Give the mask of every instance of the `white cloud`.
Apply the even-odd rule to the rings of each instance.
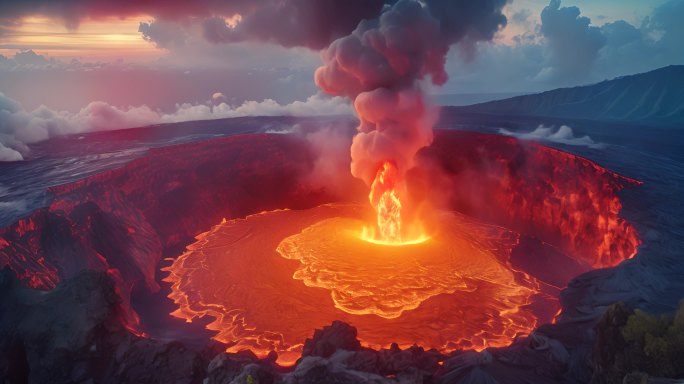
[[[5,147],[0,141],[0,162],[4,162],[17,161],[24,159],[20,152],[11,148]]]
[[[575,146],[584,146],[592,148],[601,148],[605,145],[596,142],[586,135],[581,137],[576,137],[573,132],[572,128],[566,125],[561,125],[556,131],[554,127],[548,127],[540,124],[534,131],[526,133],[514,132],[509,131],[503,128],[499,129],[499,133],[504,135],[517,137],[517,138],[525,140],[544,141]]]
[[[103,102],[93,102],[75,113],[64,111],[55,111],[43,106],[29,112],[23,109],[20,104],[0,93],[0,161],[21,161],[29,152],[27,145],[60,135],[137,127],[162,123],[215,119],[246,116],[276,116],[280,115],[303,116],[351,114],[351,107],[343,97],[329,97],[318,94],[311,96],[305,101],[298,101],[288,104],[280,104],[268,98],[260,102],[248,101],[234,108],[223,102],[215,106],[200,104],[179,104],[175,112],[166,114],[153,110],[146,106],[119,108]]]

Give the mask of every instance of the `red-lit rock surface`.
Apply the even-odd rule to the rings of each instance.
[[[333,175],[350,180],[350,196],[334,197],[321,188],[313,188],[304,181],[315,160],[304,141],[288,135],[244,135],[160,149],[121,168],[53,189],[55,200],[51,205],[0,231],[0,265],[9,265],[28,286],[50,289],[61,279],[73,276],[83,269],[107,270],[116,280],[125,299],[135,285],[152,291],[159,288],[154,275],[161,257],[175,257],[196,236],[222,220],[280,208],[302,209],[340,200],[364,201],[366,190],[348,175]],[[621,207],[617,191],[637,182],[623,178],[584,159],[532,143],[522,143],[512,138],[463,132],[444,131],[437,134],[433,146],[421,152],[418,171],[411,173],[412,192],[417,196],[440,202],[442,208],[456,209],[480,220],[504,226],[522,234],[521,247],[513,250],[512,263],[549,284],[548,291],[553,294],[577,273],[594,267],[614,265],[634,254],[639,241],[632,227],[617,216]],[[571,267],[551,273],[529,259],[550,263],[563,262]]]
[[[313,158],[302,141],[285,135],[245,135],[152,150],[148,156],[135,160],[121,168],[96,175],[74,183],[52,188],[55,198],[51,205],[0,231],[0,266],[9,265],[28,286],[51,290],[61,280],[74,276],[83,269],[106,270],[117,281],[125,301],[134,286],[141,285],[153,292],[159,288],[154,273],[162,257],[176,256],[193,237],[225,217],[238,217],[261,211],[285,207],[304,208],[331,200],[321,191],[308,189],[298,181],[312,166]]]

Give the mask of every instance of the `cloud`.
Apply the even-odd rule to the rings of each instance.
[[[44,70],[58,69],[71,70],[90,70],[107,66],[108,64],[100,62],[95,62],[83,63],[76,59],[68,61],[48,57],[37,53],[30,49],[18,50],[11,58],[0,54],[0,71],[21,71]]]
[[[511,16],[514,25],[512,30],[520,33],[497,41],[505,40],[506,44],[477,43],[477,53],[471,62],[458,51],[452,51],[449,57],[447,68],[452,80],[446,86],[446,93],[477,92],[500,92],[539,91],[600,81],[604,79],[648,71],[672,64],[684,64],[684,51],[681,47],[681,42],[684,37],[684,24],[678,21],[684,19],[684,0],[670,0],[655,8],[649,16],[638,26],[623,20],[617,20],[599,25],[592,24],[592,20],[584,16],[578,7],[563,7],[561,1],[553,0],[540,12],[538,21],[532,17],[527,18],[527,23],[537,23],[528,26],[522,31],[517,27],[524,14],[519,17]]]
[[[584,146],[592,148],[604,148],[603,144],[595,142],[588,136],[576,137],[573,132],[572,128],[566,125],[561,125],[556,131],[554,127],[550,126],[539,125],[534,131],[525,133],[517,132],[512,132],[503,128],[499,129],[500,134],[508,136],[513,136],[523,140],[543,141],[575,146]]]
[[[156,19],[153,23],[140,23],[140,32],[159,47],[166,48],[173,44],[182,43],[183,37],[179,30],[174,30],[173,23],[199,22],[204,25],[206,36],[213,42],[257,41],[276,43],[287,47],[300,46],[318,49],[325,47],[335,39],[352,31],[361,20],[375,18],[380,14],[385,4],[385,0],[232,0],[228,1],[214,0],[152,0],[148,1],[126,0],[113,2],[108,0],[48,0],[16,1],[0,0],[0,26],[15,24],[25,17],[38,15],[61,19],[68,29],[77,29],[81,20],[87,18],[125,17],[148,15]],[[226,24],[225,20],[240,20],[236,25]]]
[[[0,162],[8,162],[24,160],[22,154],[16,150],[12,148],[5,147],[2,142],[2,137],[0,137]]]
[[[203,23],[204,35],[209,41],[222,43],[248,40],[275,43],[286,47],[303,46],[318,50],[325,47],[337,38],[344,36],[354,30],[361,20],[377,18],[383,8],[384,0],[318,0],[314,1],[296,0],[286,0],[284,1],[269,2],[267,6],[258,7],[250,13],[242,13],[239,22],[219,16],[205,19]]]
[[[298,116],[314,116],[351,114],[351,109],[348,102],[343,97],[329,97],[319,94],[310,96],[306,101],[297,101],[287,104],[281,104],[271,99],[266,99],[262,101],[247,101],[236,107],[223,103],[213,106],[201,104],[197,105],[187,104],[178,105],[176,111],[170,114],[164,114],[160,116],[160,122],[175,122],[214,119],[247,116],[279,116],[283,115]]]
[[[514,23],[521,24],[525,24],[532,15],[532,11],[529,10],[529,9],[523,8],[513,13],[511,17],[511,21]]]
[[[176,47],[183,47],[186,43],[188,36],[188,34],[185,29],[181,27],[176,23],[165,20],[157,20],[150,22],[140,22],[138,32],[142,33],[143,39],[154,44],[157,48],[170,49]]]
[[[568,77],[575,78],[584,74],[591,68],[599,56],[599,52],[606,43],[606,38],[601,29],[590,25],[591,19],[582,16],[579,7],[561,7],[561,0],[552,0],[548,6],[544,8],[541,14],[541,32],[545,38],[549,56],[549,65],[540,72],[539,76],[562,77]]]
[[[161,123],[214,119],[244,116],[265,116],[288,115],[296,116],[317,115],[350,114],[350,108],[347,101],[339,97],[333,98],[315,94],[306,100],[283,105],[269,99],[260,102],[248,101],[234,108],[223,102],[215,106],[186,104],[178,105],[176,111],[166,114],[153,110],[146,106],[119,108],[103,102],[93,102],[75,113],[64,111],[55,111],[43,106],[31,111],[24,110],[20,104],[0,93],[0,161],[15,161],[22,160],[30,153],[28,145],[60,135],[73,134],[96,131],[122,129]]]

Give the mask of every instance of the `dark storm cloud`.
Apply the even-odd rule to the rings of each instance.
[[[551,54],[550,63],[554,73],[548,75],[559,77],[575,77],[588,72],[599,56],[599,52],[606,43],[606,38],[600,28],[591,25],[591,19],[580,15],[580,9],[576,7],[561,7],[561,0],[552,0],[548,6],[541,12],[541,31],[546,40]]]
[[[637,41],[643,38],[642,32],[638,28],[623,20],[619,20],[614,22],[606,24],[601,27],[603,33],[606,37],[608,47],[614,48],[618,48]]]
[[[684,1],[680,0],[672,0],[655,9],[652,17],[649,17],[642,28],[646,30],[657,43],[662,50],[675,57],[679,60],[684,60],[684,50],[681,43],[684,39],[684,23],[681,21],[684,20]]]
[[[439,21],[440,28],[442,36],[448,44],[452,44],[466,37],[473,41],[484,40],[491,40],[496,32],[506,26],[507,20],[501,11],[504,5],[510,1],[506,0],[480,0],[476,1],[468,0],[424,0],[431,15]]]
[[[140,22],[138,31],[142,34],[145,40],[154,44],[159,48],[171,49],[184,46],[188,37],[188,34],[184,28],[180,28],[176,23],[162,19],[147,23],[145,22]]]
[[[444,67],[447,53],[451,45],[466,41],[490,40],[495,33],[506,25],[506,17],[500,12],[507,0],[485,0],[474,2],[467,0],[426,0],[424,6],[416,1],[404,0],[398,2],[381,15],[380,19],[363,21],[353,33],[334,42],[323,54],[325,65],[318,70],[316,76],[318,84],[329,92],[354,97],[360,93],[382,87],[391,88],[410,86],[428,75],[434,84],[441,85],[448,79]]]
[[[207,19],[203,24],[205,37],[212,42],[231,42],[249,40],[255,40],[274,43],[288,47],[297,46],[305,46],[315,49],[322,49],[335,39],[350,33],[358,24],[360,20],[378,17],[383,8],[384,0],[287,0],[278,2],[256,9],[252,13],[243,15],[241,21],[233,28],[226,24],[225,19],[218,17]]]

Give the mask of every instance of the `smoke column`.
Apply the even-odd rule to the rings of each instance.
[[[379,17],[371,20],[362,20],[352,33],[336,40],[322,52],[323,65],[315,72],[315,83],[327,94],[348,96],[352,101],[361,123],[351,145],[351,171],[354,176],[363,180],[370,186],[381,164],[389,160],[398,168],[400,180],[413,165],[414,157],[418,150],[430,144],[433,137],[432,129],[438,117],[438,109],[428,104],[420,82],[429,79],[434,85],[443,85],[448,79],[444,66],[450,46],[459,42],[463,47],[471,47],[477,40],[488,40],[507,23],[501,11],[507,0],[427,0],[419,2],[414,0],[401,0],[391,5],[386,5]]]

